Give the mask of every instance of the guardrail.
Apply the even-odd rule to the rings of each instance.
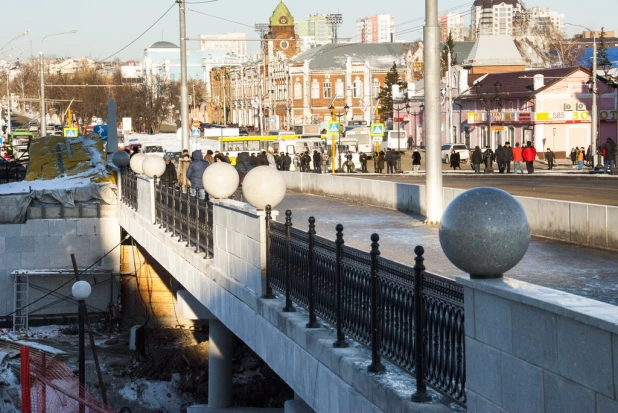
[[[138,206],[137,185],[137,175],[129,168],[122,168],[120,173],[121,179],[120,178],[121,186],[121,201],[133,209],[137,210]]]
[[[309,310],[308,328],[319,328],[317,317],[336,327],[337,336],[333,347],[347,347],[346,335],[369,347],[372,352],[372,361],[368,368],[372,373],[385,370],[379,359],[382,355],[417,378],[417,392],[412,396],[412,401],[426,401],[429,397],[426,392],[425,382],[437,391],[461,405],[466,404],[465,377],[464,289],[453,280],[425,272],[423,247],[417,247],[414,268],[380,257],[378,234],[372,234],[370,253],[345,246],[342,224],[337,226],[335,242],[316,236],[314,217],[309,218],[308,233],[292,227],[292,212],[287,210],[284,224],[272,220],[271,209],[267,207],[266,214],[267,236],[267,291],[264,298],[274,298],[273,290],[285,295],[286,303],[283,312],[295,312],[294,303]]]

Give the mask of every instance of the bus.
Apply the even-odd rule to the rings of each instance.
[[[229,137],[219,138],[220,151],[223,153],[229,153],[229,157],[233,165],[235,165],[236,159],[240,152],[258,153],[272,148],[274,152],[286,152],[291,155],[295,153],[296,149],[296,142],[301,138],[296,135],[283,135],[277,136],[274,135],[270,136],[251,136]]]
[[[393,130],[386,130],[383,139],[381,147],[385,149],[389,148],[392,150],[397,150],[404,154],[407,147],[407,139],[406,132],[402,130],[401,131]]]
[[[350,138],[357,139],[358,145],[358,153],[362,152],[366,154],[370,157],[372,157],[375,151],[375,147],[373,141],[372,143],[371,131],[369,127],[357,127],[346,132],[345,137]]]
[[[350,152],[352,155],[352,161],[356,170],[361,168],[360,158],[358,148],[358,140],[350,137],[335,137],[335,152],[333,157],[332,150],[332,137],[328,136],[325,140],[326,148],[330,159],[334,159],[336,169],[340,169],[342,164],[344,164],[346,160],[345,156]]]
[[[29,161],[29,147],[31,142],[34,138],[33,133],[26,129],[17,129],[10,134],[9,135],[9,140],[10,144],[13,148],[13,158],[18,162],[25,162]]]

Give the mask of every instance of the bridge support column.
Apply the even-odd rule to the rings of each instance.
[[[233,333],[222,323],[218,320],[211,319],[209,322],[209,361],[208,406],[211,408],[225,408],[230,407],[231,403],[232,379],[232,373]]]

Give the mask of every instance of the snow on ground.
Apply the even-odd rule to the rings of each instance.
[[[88,171],[74,176],[58,178],[50,180],[39,180],[14,182],[0,185],[0,195],[27,193],[31,190],[45,190],[64,189],[88,186],[92,184],[89,177],[92,173],[92,171]]]
[[[168,412],[178,411],[179,407],[184,404],[186,398],[178,394],[176,390],[180,378],[180,374],[174,373],[171,381],[157,381],[137,379],[125,385],[117,391],[123,398],[129,401],[135,401],[146,407],[153,409],[157,409]]]

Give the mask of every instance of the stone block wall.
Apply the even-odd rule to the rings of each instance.
[[[557,413],[601,413],[618,412],[618,313],[615,306],[511,279],[487,280],[459,279],[465,290],[467,393],[468,397],[467,412],[472,413],[498,412]]]

